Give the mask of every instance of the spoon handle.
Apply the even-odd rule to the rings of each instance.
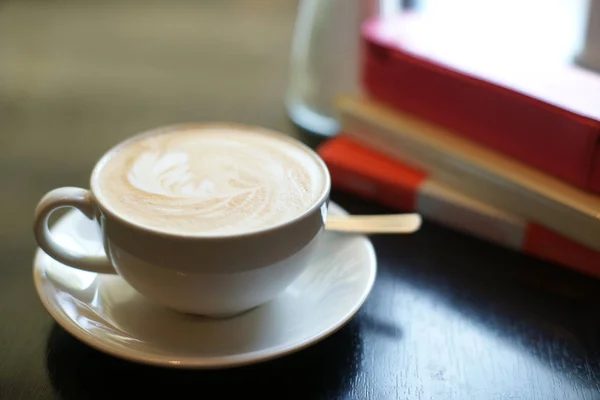
[[[328,215],[326,223],[326,229],[332,231],[347,232],[369,234],[406,234],[415,232],[420,228],[422,220],[420,215],[416,213],[409,213],[405,214],[369,215],[358,215],[340,216]]]

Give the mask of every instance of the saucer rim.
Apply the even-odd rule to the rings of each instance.
[[[77,339],[95,349],[115,357],[136,363],[160,367],[183,369],[222,369],[238,367],[261,363],[283,357],[305,349],[321,341],[334,334],[349,322],[357,313],[365,302],[372,291],[377,273],[377,259],[373,245],[367,236],[361,236],[365,243],[369,261],[361,268],[368,268],[368,274],[365,287],[360,295],[353,304],[336,323],[314,335],[301,341],[277,346],[263,350],[259,350],[241,354],[235,354],[224,356],[200,357],[196,356],[180,357],[176,360],[170,359],[167,354],[163,356],[145,353],[138,351],[119,348],[100,339],[71,320],[56,303],[50,300],[50,294],[44,291],[44,284],[50,284],[42,275],[44,268],[40,267],[43,257],[48,257],[41,248],[37,247],[33,263],[33,275],[36,292],[44,307],[56,323]],[[59,218],[62,220],[68,218],[69,214],[78,212],[74,210]],[[341,212],[346,212],[343,208],[336,204]]]

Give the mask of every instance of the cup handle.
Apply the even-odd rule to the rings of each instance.
[[[88,219],[94,219],[94,214],[95,204],[92,198],[90,191],[80,188],[72,187],[61,187],[53,190],[44,195],[36,207],[35,214],[34,230],[36,240],[41,249],[54,259],[68,266],[91,272],[115,274],[116,272],[110,261],[106,255],[85,255],[74,252],[60,244],[54,239],[48,226],[48,221],[50,216],[55,210],[66,207],[72,207],[76,208],[84,214]]]

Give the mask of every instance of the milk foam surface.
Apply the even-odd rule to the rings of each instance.
[[[181,127],[176,130],[146,135],[117,147],[102,161],[94,178],[100,193],[95,194],[114,212],[138,224],[166,232],[192,234],[228,234],[243,233],[269,227],[291,220],[311,207],[323,193],[326,175],[321,163],[298,145],[267,132],[234,126],[208,125]]]

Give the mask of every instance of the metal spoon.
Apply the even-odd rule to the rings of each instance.
[[[416,213],[408,213],[406,214],[368,215],[350,215],[346,216],[332,215],[328,215],[326,223],[326,229],[332,231],[347,232],[367,234],[406,234],[415,232],[420,228],[422,220],[420,215]]]

